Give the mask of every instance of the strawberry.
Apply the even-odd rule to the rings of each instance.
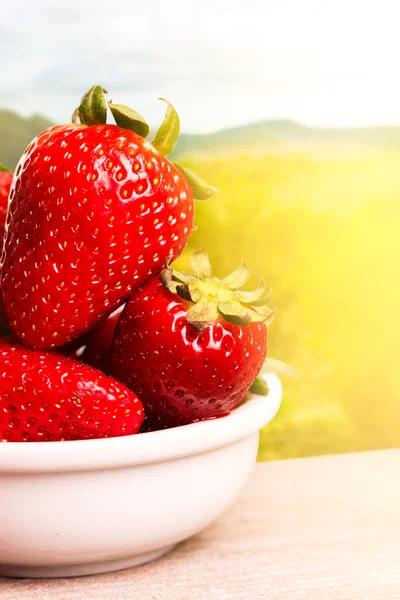
[[[1,289],[0,292],[0,335],[4,335],[4,334],[8,333],[9,329],[6,312],[2,298]]]
[[[0,356],[2,372],[0,387],[0,441],[7,442],[38,441],[54,441],[112,437],[137,433],[143,420],[143,407],[136,395],[125,387],[94,369],[65,357],[52,353],[29,349],[2,338],[0,342]]]
[[[2,246],[4,233],[8,202],[8,198],[13,176],[13,173],[9,171],[0,163],[0,242]],[[0,291],[0,333],[5,333],[8,329],[6,311],[3,302],[1,290]]]
[[[86,333],[61,347],[57,348],[57,352],[63,355],[76,360],[80,360],[84,350],[86,346],[87,339],[91,332],[86,332]]]
[[[111,348],[113,338],[115,329],[122,312],[123,306],[118,309],[86,335],[85,342],[86,346],[79,358],[83,362],[101,370],[106,373],[109,371],[109,367]]]
[[[166,258],[176,258],[182,251],[193,228],[193,197],[190,180],[196,197],[207,197],[215,193],[215,189],[203,184],[190,170],[172,164],[163,156],[172,150],[179,131],[179,118],[169,102],[165,119],[152,144],[145,140],[150,128],[138,114],[126,107],[106,102],[103,88],[96,86],[83,97],[80,107],[74,112],[74,124],[52,127],[38,135],[28,147],[18,164],[10,195],[7,230],[2,261],[2,282],[4,302],[12,330],[26,345],[39,348],[54,348],[65,344],[93,327],[124,302],[135,288],[152,275],[159,273]],[[106,123],[108,107],[115,118],[116,125]]]
[[[0,239],[4,238],[3,237],[7,211],[9,193],[13,176],[13,173],[5,169],[0,163]]]
[[[141,398],[151,422],[164,426],[174,426],[225,415],[239,405],[261,369],[267,352],[267,326],[274,314],[266,305],[269,295],[264,297],[265,285],[263,279],[255,292],[238,291],[249,277],[249,269],[245,263],[223,280],[213,277],[206,252],[202,250],[192,255],[192,265],[195,275],[175,271],[168,267],[161,275],[146,282],[128,301],[117,326],[112,349],[111,374],[123,382]]]

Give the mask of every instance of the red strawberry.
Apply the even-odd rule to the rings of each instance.
[[[57,349],[57,352],[67,357],[71,358],[75,360],[80,360],[86,345],[86,342],[90,333],[89,331],[81,336],[75,339],[61,347]]]
[[[262,279],[256,292],[244,292],[237,290],[248,280],[249,272],[245,262],[232,274],[221,281],[213,277],[207,255],[203,249],[192,256],[192,266],[197,276],[165,269],[160,278],[154,278],[144,284],[129,300],[117,326],[112,349],[111,373],[139,395],[152,422],[156,420],[163,426],[173,426],[227,414],[239,404],[260,371],[266,355],[267,345],[267,325],[272,319],[273,312],[264,305],[268,298],[263,298],[266,286]]]
[[[94,328],[95,329],[87,334],[85,340],[86,346],[79,359],[83,362],[101,370],[106,373],[108,372],[110,359],[111,347],[115,329],[124,307],[120,307],[105,320]]]
[[[124,302],[133,290],[150,276],[160,272],[165,259],[177,257],[182,251],[193,227],[193,204],[191,187],[182,172],[165,158],[159,151],[169,152],[175,142],[179,129],[176,112],[169,106],[166,119],[154,141],[155,147],[141,137],[148,134],[149,128],[137,113],[119,105],[109,104],[118,125],[106,125],[107,105],[102,88],[96,86],[84,98],[74,117],[84,123],[52,127],[36,137],[20,160],[11,190],[2,272],[3,297],[12,330],[26,344],[33,347],[50,348],[61,346],[90,329]]]
[[[0,335],[4,335],[4,334],[8,333],[9,329],[7,318],[7,316],[4,305],[2,297],[1,288],[0,291]]]
[[[2,375],[0,386],[0,441],[7,442],[36,441],[53,441],[111,437],[126,435],[137,433],[143,420],[143,405],[133,392],[93,368],[56,354],[28,349],[2,338],[0,342],[0,356]]]
[[[4,231],[7,212],[8,200],[9,193],[13,176],[11,172],[6,169],[0,164],[0,242],[2,246],[3,241]],[[0,291],[0,333],[4,333],[8,329],[6,311],[3,302],[1,290]]]
[[[7,211],[8,199],[10,189],[13,175],[10,171],[4,170],[0,163],[0,238],[3,238]]]

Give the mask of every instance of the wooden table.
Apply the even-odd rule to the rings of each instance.
[[[400,599],[400,449],[360,454],[333,456],[258,464],[244,494],[226,516],[202,534],[181,545],[173,552],[160,560],[138,568],[105,575],[67,580],[15,580],[0,578],[0,600],[255,600],[259,599],[278,600],[337,600]]]

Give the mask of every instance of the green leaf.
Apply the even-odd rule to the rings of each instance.
[[[290,377],[299,378],[299,374],[288,364],[282,361],[268,357],[265,361],[261,370],[261,373],[272,373],[290,376]]]
[[[275,316],[276,309],[271,309],[267,306],[255,307],[257,306],[249,307],[251,316],[251,322],[263,322],[267,328],[273,321]]]
[[[180,122],[179,117],[175,109],[171,103],[163,98],[158,98],[167,103],[167,109],[165,117],[152,143],[152,144],[162,155],[167,156],[173,151],[180,132]]]
[[[173,272],[171,268],[165,268],[160,274],[160,279],[163,285],[166,289],[171,289],[171,285],[173,282]],[[176,291],[176,287],[175,285],[174,291]]]
[[[107,120],[107,102],[105,98],[106,91],[101,86],[97,85],[92,87],[82,98],[79,107],[73,112],[72,121],[75,123],[82,123],[89,126],[101,124],[105,124]]]
[[[0,164],[0,172],[11,172],[10,170],[1,163]]]
[[[195,282],[193,283],[188,283],[184,284],[187,288],[189,292],[190,297],[193,303],[194,302],[199,302],[203,297],[204,299],[204,294],[199,290]]]
[[[132,131],[144,138],[146,138],[150,131],[150,127],[140,114],[126,106],[109,102],[109,106],[113,116],[117,125],[121,127]]]
[[[253,394],[264,396],[267,396],[269,391],[268,385],[265,380],[261,377],[257,376],[251,387],[250,386],[249,391]]]
[[[191,169],[182,165],[177,163],[173,163],[178,170],[180,170],[185,177],[192,190],[194,198],[198,200],[208,200],[219,192],[218,188],[212,186],[207,183]]]
[[[221,314],[226,321],[236,324],[246,326],[250,325],[251,319],[250,311],[244,308],[239,302],[235,301],[230,301],[226,302],[220,302],[218,305],[218,309]]]
[[[203,293],[199,290],[196,284],[196,282],[191,283],[185,284],[188,289],[192,302],[198,302],[204,297]]]
[[[267,295],[263,297],[266,289],[266,284],[262,276],[257,287],[254,291],[237,291],[234,296],[237,300],[245,304],[252,305],[258,301],[260,306],[266,304],[270,298],[272,294],[272,288],[269,289]]]
[[[179,284],[179,282],[176,288],[176,293],[183,299],[191,302],[194,300],[193,299],[190,293],[189,287],[185,284]]]
[[[191,255],[190,260],[191,266],[196,275],[200,278],[208,278],[212,277],[212,271],[210,261],[207,253],[204,248],[195,252]]]
[[[82,122],[80,114],[79,107],[77,107],[73,112],[71,120],[73,124],[81,124]]]
[[[271,298],[272,294],[272,290],[271,287],[268,291],[267,295],[257,300],[248,303],[244,302],[244,304],[246,304],[252,307],[259,307],[263,306],[267,304]]]
[[[202,332],[206,328],[214,323],[218,317],[218,313],[217,308],[214,303],[211,303],[204,297],[197,302],[197,303],[190,307],[186,315],[187,320],[197,331]]]
[[[241,288],[247,281],[250,276],[250,270],[246,262],[242,260],[242,261],[238,268],[229,275],[222,280],[223,284],[229,289],[233,290]]]
[[[174,270],[172,271],[174,279],[182,283],[192,283],[196,281],[196,276],[192,274],[184,272]]]

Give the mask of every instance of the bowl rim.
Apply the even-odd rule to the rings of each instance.
[[[0,443],[0,473],[56,472],[97,470],[149,464],[182,458],[202,453],[226,446],[239,441],[257,432],[274,418],[280,407],[282,396],[282,384],[277,374],[265,374],[264,376],[269,388],[268,396],[261,396],[249,393],[246,401],[228,415],[220,418],[198,422],[174,428],[140,434],[101,439],[55,442],[18,442]]]

